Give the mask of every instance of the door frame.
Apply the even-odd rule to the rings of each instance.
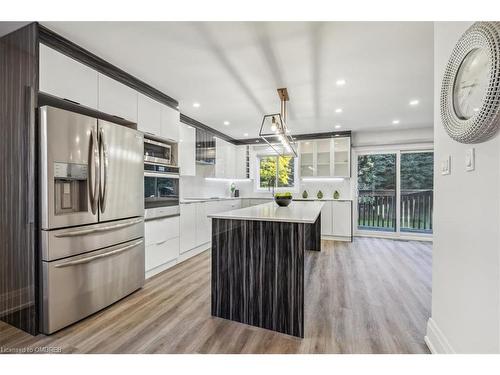
[[[382,146],[372,146],[354,147],[352,150],[352,160],[353,182],[351,185],[353,200],[353,207],[352,224],[354,236],[375,237],[388,238],[395,239],[408,240],[433,241],[433,234],[422,233],[404,232],[400,232],[400,212],[401,208],[400,185],[401,180],[400,171],[401,154],[415,152],[434,152],[434,145],[431,143],[420,143],[418,144],[386,145]],[[359,230],[358,225],[358,156],[363,155],[374,155],[377,154],[396,154],[396,232],[387,231]]]

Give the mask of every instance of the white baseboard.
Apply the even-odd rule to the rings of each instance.
[[[432,318],[428,319],[426,336],[424,338],[425,342],[432,354],[454,354],[456,353],[443,333],[439,328],[436,323]]]
[[[351,237],[343,236],[324,235],[323,235],[322,234],[321,239],[324,240],[342,241],[345,242],[351,242]]]

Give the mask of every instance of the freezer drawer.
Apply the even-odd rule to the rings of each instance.
[[[144,237],[144,221],[142,217],[135,218],[79,227],[49,231],[42,231],[41,253],[43,261],[51,261],[73,256],[100,249],[120,243]]]
[[[145,252],[143,238],[82,255],[51,262],[42,262],[41,319],[41,332],[47,334],[57,331],[108,306],[143,286],[145,277]]]

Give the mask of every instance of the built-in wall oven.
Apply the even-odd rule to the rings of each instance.
[[[145,200],[144,204],[146,211],[146,219],[157,217],[171,216],[180,214],[179,201],[179,168],[175,166],[171,166],[163,164],[144,162],[144,192]]]

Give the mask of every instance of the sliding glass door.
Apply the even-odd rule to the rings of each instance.
[[[392,152],[359,153],[357,157],[357,232],[368,232],[405,233],[432,234],[433,192],[433,151],[400,151]]]
[[[406,152],[401,154],[400,169],[400,231],[405,232],[432,233],[433,192],[433,152]]]
[[[396,232],[396,184],[397,186],[396,174],[397,155],[393,153],[385,154],[370,154],[358,156],[358,229],[362,230],[385,231]]]

